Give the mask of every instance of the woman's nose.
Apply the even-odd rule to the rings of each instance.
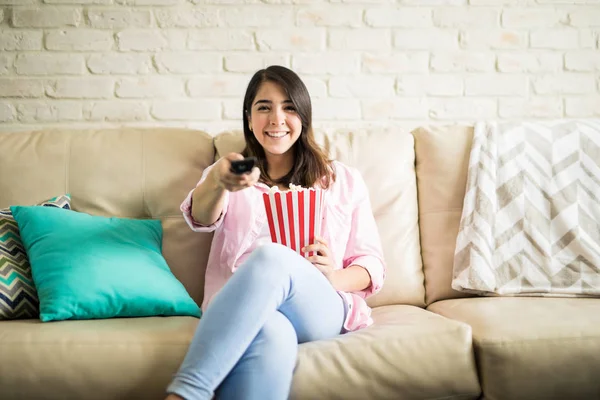
[[[284,113],[278,110],[274,110],[271,115],[270,122],[270,124],[275,126],[283,124],[285,120],[285,116]]]

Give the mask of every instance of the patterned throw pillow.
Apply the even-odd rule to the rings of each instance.
[[[39,302],[37,294],[32,278],[30,264],[19,233],[18,225],[9,208],[0,209],[0,320],[39,318]],[[70,209],[71,197],[67,194],[53,198],[37,205],[44,206]]]

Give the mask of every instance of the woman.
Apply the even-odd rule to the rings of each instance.
[[[381,289],[385,273],[380,241],[372,213],[366,187],[358,172],[336,161],[330,162],[313,138],[310,96],[304,84],[294,72],[281,66],[272,66],[256,73],[249,83],[244,100],[243,123],[246,146],[243,154],[229,154],[205,170],[198,184],[181,206],[184,217],[193,230],[204,232],[215,231],[207,266],[202,318],[181,368],[168,388],[168,399],[211,399],[214,393],[221,399],[286,399],[289,394],[299,343],[329,338],[370,325],[370,310],[363,299]],[[302,251],[318,253],[306,258],[281,245],[271,243],[262,197],[273,185],[287,191],[290,183],[307,187],[325,188],[322,237]],[[232,161],[242,159],[254,155],[259,161],[250,173],[238,176],[230,171]]]

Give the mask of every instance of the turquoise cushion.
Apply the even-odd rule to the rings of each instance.
[[[160,221],[102,217],[58,208],[27,206],[12,206],[11,211],[18,224],[22,240],[30,261],[33,279],[40,302],[40,320],[45,321],[123,317],[166,316],[181,315],[200,317],[200,310],[179,281],[174,277],[161,253],[162,229]]]

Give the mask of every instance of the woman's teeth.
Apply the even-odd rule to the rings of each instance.
[[[286,132],[265,132],[267,136],[274,138],[280,138],[286,135],[288,133]]]

